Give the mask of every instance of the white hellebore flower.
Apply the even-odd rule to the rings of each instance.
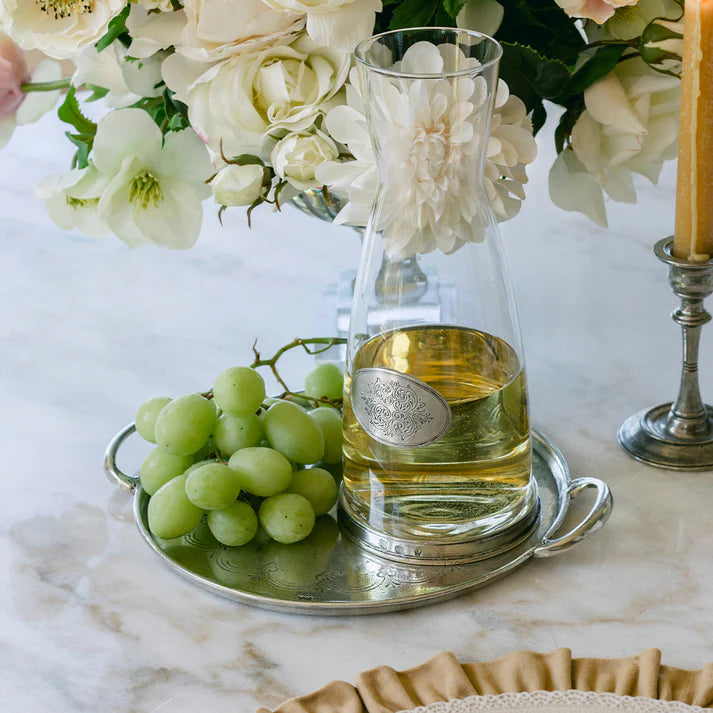
[[[274,9],[307,15],[307,32],[316,43],[349,52],[362,40],[370,37],[373,33],[376,12],[382,11],[382,0],[263,0]]]
[[[212,67],[191,86],[185,96],[178,96],[188,104],[191,124],[211,148],[218,153],[222,142],[224,154],[233,157],[247,152],[266,159],[271,147],[270,136],[278,132],[303,131],[312,125],[317,117],[331,108],[333,98],[345,82],[350,62],[349,55],[324,47],[318,47],[304,34],[290,45],[272,47],[256,52],[235,56]]]
[[[244,165],[228,164],[218,172],[211,182],[214,200],[218,204],[224,206],[250,206],[263,194],[265,170],[261,165],[254,164]]]
[[[90,45],[81,50],[75,58],[76,69],[71,82],[77,88],[89,84],[108,89],[108,93],[104,98],[104,103],[111,108],[124,108],[137,102],[143,97],[159,97],[165,88],[161,85],[161,63],[166,54],[160,52],[145,60],[127,59],[127,51],[119,42],[115,42],[99,53],[94,45]]]
[[[191,247],[198,239],[202,218],[201,201],[211,193],[205,182],[212,172],[207,151],[192,129],[168,133],[165,137],[147,113],[142,110],[128,108],[114,111],[100,120],[91,155],[97,169],[109,179],[98,206],[99,215],[119,238],[132,247],[151,242],[164,247],[179,249]]]
[[[271,163],[277,175],[281,178],[286,180],[295,188],[302,190],[319,186],[319,182],[315,177],[316,168],[326,161],[333,161],[339,156],[339,151],[331,137],[316,129],[313,133],[291,133],[276,143],[271,154]]]
[[[590,19],[599,24],[603,23],[612,17],[618,8],[626,6],[636,5],[639,0],[554,0],[570,17]]]
[[[550,191],[553,201],[563,209],[581,211],[602,227],[607,225],[602,190],[616,201],[631,203],[637,201],[632,175],[637,172],[656,184],[664,161],[676,156],[680,94],[680,80],[652,70],[638,57],[618,65],[614,71],[588,88],[584,95],[586,109],[573,127],[571,147],[562,152],[553,165],[550,175]]]
[[[125,5],[125,0],[1,0],[0,5],[0,25],[4,25],[8,34],[24,49],[38,49],[54,59],[66,59],[71,57],[81,48],[96,41],[105,33],[110,20],[122,11]]]
[[[46,179],[37,186],[35,193],[38,200],[45,200],[48,213],[52,220],[61,228],[65,230],[77,229],[84,235],[91,238],[102,237],[110,232],[109,226],[99,215],[98,207],[101,194],[109,182],[109,178],[98,172],[92,164],[84,169],[74,169],[68,173]]]

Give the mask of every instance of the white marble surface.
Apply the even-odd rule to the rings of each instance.
[[[605,477],[616,495],[616,509],[600,535],[558,558],[533,562],[491,587],[431,608],[364,618],[315,618],[274,614],[218,599],[181,580],[160,563],[135,531],[127,499],[105,480],[100,466],[106,442],[147,396],[200,389],[220,368],[246,360],[255,335],[267,349],[319,330],[320,286],[357,261],[358,240],[347,231],[321,225],[294,212],[280,217],[258,212],[251,233],[238,210],[227,216],[224,230],[209,207],[200,243],[190,252],[173,253],[151,248],[131,251],[114,239],[92,241],[57,230],[31,195],[36,180],[63,169],[71,152],[52,117],[17,134],[0,156],[0,376],[3,496],[0,502],[0,708],[8,713],[249,711],[316,688],[334,678],[353,680],[357,672],[383,663],[406,668],[446,649],[465,660],[489,659],[516,649],[572,648],[575,655],[610,657],[632,654],[648,646],[662,647],[666,664],[696,668],[713,658],[713,601],[711,590],[713,474],[670,475],[633,462],[616,445],[618,424],[634,410],[673,398],[678,380],[679,336],[668,316],[675,302],[650,247],[672,230],[674,169],[668,166],[658,187],[642,186],[638,206],[613,206],[609,232],[553,207],[546,196],[546,174],[552,153],[544,147],[523,212],[502,230],[520,305],[535,424],[559,442],[575,474]],[[702,350],[704,392],[713,399],[713,328],[708,327]],[[296,377],[307,365],[297,358],[287,372]]]

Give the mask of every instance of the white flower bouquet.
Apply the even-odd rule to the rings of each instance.
[[[249,214],[262,203],[278,207],[305,190],[321,190],[338,196],[344,205],[337,222],[364,226],[377,189],[377,172],[351,52],[358,42],[378,31],[416,26],[457,26],[494,35],[503,45],[501,76],[485,164],[485,186],[499,221],[515,216],[525,195],[526,166],[536,158],[535,134],[544,126],[548,112],[560,112],[554,138],[559,153],[550,173],[550,196],[559,207],[583,212],[600,225],[606,225],[605,194],[617,201],[635,202],[634,172],[656,182],[663,161],[676,155],[683,7],[674,0],[136,0],[0,0],[0,147],[7,143],[17,125],[33,121],[61,101],[58,112],[75,150],[70,172],[44,181],[36,190],[57,225],[96,237],[112,232],[130,246],[152,243],[172,248],[188,248],[199,238],[203,200],[212,194],[221,211],[230,206],[246,206]],[[86,103],[102,101],[108,111],[95,122],[87,117]],[[58,61],[72,60],[72,76],[63,76]],[[36,65],[28,51],[37,49],[49,58]]]

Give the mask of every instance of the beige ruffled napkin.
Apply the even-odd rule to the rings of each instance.
[[[573,689],[678,701],[703,707],[713,707],[713,664],[708,664],[699,671],[689,671],[661,665],[661,652],[650,648],[637,656],[621,659],[573,659],[569,649],[559,649],[550,653],[517,652],[494,661],[460,664],[452,653],[443,653],[410,670],[398,672],[391,668],[382,666],[360,674],[355,686],[341,681],[335,681],[313,693],[288,700],[276,709],[274,713],[393,713],[436,702],[464,698],[475,695],[544,690],[549,691]],[[271,713],[263,708],[257,713]]]

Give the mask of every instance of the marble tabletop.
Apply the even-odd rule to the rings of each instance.
[[[599,230],[582,217],[557,210],[547,198],[547,171],[554,155],[546,137],[520,216],[501,227],[519,304],[527,356],[534,424],[559,443],[575,475],[604,477],[617,499],[613,516],[599,535],[557,558],[533,561],[499,582],[450,602],[406,612],[356,618],[317,618],[271,613],[215,597],[174,575],[145,545],[132,520],[129,498],[107,482],[101,468],[105,443],[147,397],[202,389],[221,368],[248,360],[254,336],[267,351],[295,337],[324,333],[321,287],[358,261],[359,241],[352,232],[308,219],[294,210],[287,216],[257,211],[251,232],[240,209],[227,213],[222,229],[209,202],[200,243],[187,253],[149,247],[132,251],[113,238],[95,241],[57,230],[33,196],[33,186],[41,177],[64,170],[72,152],[55,119],[21,129],[0,156],[0,380],[3,488],[0,509],[0,709],[11,713],[92,712],[168,713],[250,711],[314,689],[334,678],[352,680],[359,671],[383,664],[405,669],[447,649],[463,660],[487,660],[518,649],[546,650],[570,646],[575,656],[618,657],[660,646],[665,664],[696,668],[713,659],[712,532],[713,473],[671,474],[636,463],[620,450],[615,435],[620,422],[634,411],[675,397],[680,359],[679,334],[669,315],[675,303],[662,265],[652,256],[652,244],[672,231],[675,167],[668,164],[657,187],[641,182],[638,206],[610,205],[610,230]],[[713,328],[709,327],[702,344],[702,386],[713,400]],[[286,376],[296,379],[309,365],[298,357],[287,366]]]

